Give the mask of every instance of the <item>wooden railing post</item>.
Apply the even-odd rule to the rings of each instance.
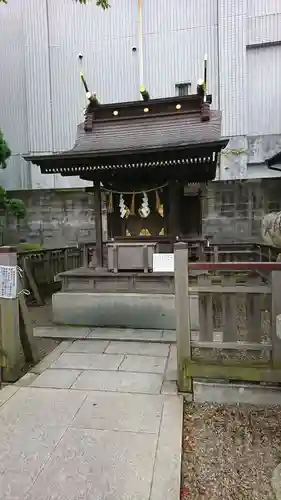
[[[80,265],[83,267],[87,268],[89,264],[88,253],[88,248],[87,244],[84,244],[82,248],[83,248],[82,253],[82,261]]]
[[[213,260],[214,262],[218,262],[219,260],[219,250],[218,245],[214,245],[213,248]]]
[[[281,315],[281,271],[275,270],[272,273],[272,328],[272,359],[274,367],[281,370],[281,321],[276,317]]]
[[[24,355],[28,357],[28,361],[32,363],[33,359],[30,341],[26,327],[23,307],[24,295],[14,298],[0,298],[0,368],[3,363],[3,380],[9,382],[14,382],[20,375],[20,371],[22,364],[22,353],[24,350]],[[1,266],[17,267],[17,256],[16,249],[11,247],[0,247],[0,262]],[[21,291],[22,285],[17,275],[17,293]],[[19,310],[21,314],[21,318],[19,317]],[[20,325],[20,318],[23,324]],[[19,330],[21,325],[22,331]],[[18,309],[20,305],[21,310]]]
[[[63,271],[67,271],[69,268],[69,259],[68,248],[64,248],[66,249],[63,249],[63,254],[64,252],[63,259],[64,259],[63,266]],[[59,271],[60,272],[61,272],[60,268]]]
[[[192,392],[192,379],[186,376],[185,366],[187,361],[191,359],[191,340],[190,317],[188,290],[188,249],[186,243],[175,243],[175,295],[176,317],[177,358],[177,381],[179,390],[185,392]]]

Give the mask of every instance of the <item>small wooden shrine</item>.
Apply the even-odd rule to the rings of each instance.
[[[47,174],[59,173],[63,176],[77,176],[88,181],[93,181],[95,207],[97,267],[102,267],[104,248],[102,236],[101,204],[105,196],[107,207],[108,241],[133,242],[137,245],[150,242],[167,243],[166,251],[171,251],[174,242],[178,239],[202,238],[201,215],[201,196],[207,182],[214,179],[220,151],[226,146],[228,141],[221,138],[221,112],[211,109],[212,97],[205,92],[206,86],[204,80],[198,83],[196,94],[170,98],[151,99],[145,87],[140,90],[142,101],[105,104],[100,104],[95,94],[90,93],[82,74],[81,76],[89,103],[86,110],[84,123],[78,125],[77,136],[73,149],[62,153],[34,156],[29,155],[24,158],[40,166],[42,173]]]

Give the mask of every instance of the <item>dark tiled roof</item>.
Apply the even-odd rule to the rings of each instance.
[[[180,147],[194,144],[209,143],[220,140],[221,136],[221,113],[217,111],[210,111],[210,121],[202,121],[200,112],[165,115],[136,117],[129,119],[117,119],[113,121],[93,121],[93,130],[85,132],[83,123],[78,126],[77,138],[73,149],[68,152],[71,155],[79,153],[108,154],[115,153],[113,152],[157,149],[173,147]]]
[[[280,152],[276,153],[271,157],[266,160],[266,163],[269,168],[275,169],[280,171],[281,170],[281,166],[280,168],[271,168],[273,167],[277,164],[281,163],[281,151],[278,151]]]

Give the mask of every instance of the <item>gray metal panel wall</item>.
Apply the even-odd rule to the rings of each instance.
[[[192,28],[196,28],[212,26],[217,24],[217,0],[176,0],[176,2],[173,0],[143,0],[143,33],[145,34],[162,33],[172,31],[184,30]]]
[[[198,79],[203,77],[204,54],[208,54],[208,91],[213,94],[214,106],[218,106],[218,50],[217,27],[217,11],[216,0],[189,0],[188,9],[186,0],[177,1],[177,8],[172,0],[143,0],[143,20],[144,76],[144,82],[153,97],[159,97],[175,95],[175,83],[192,82],[191,90],[195,92]]]
[[[25,99],[25,77],[24,54],[24,44],[22,30],[22,19],[21,0],[16,0],[6,5],[1,5],[0,30],[1,63],[0,80],[0,91],[1,95],[0,118],[0,126],[14,154],[20,153],[27,148],[26,104]]]
[[[20,154],[12,154],[8,161],[7,169],[3,170],[0,169],[0,185],[4,187],[7,190],[32,189],[31,174],[30,165],[22,158]]]
[[[83,87],[80,80],[80,71],[83,71],[90,90],[96,92],[101,102],[116,102],[139,99],[138,55],[132,51],[132,47],[137,45],[137,2],[130,0],[119,0],[117,8],[113,7],[105,12],[98,8],[93,3],[83,6],[67,0],[60,0],[59,17],[57,0],[49,0],[48,6],[49,22],[52,108],[54,149],[58,151],[71,148],[74,143],[77,124],[83,121],[83,109],[87,104]],[[83,55],[82,64],[78,57],[80,51]]]
[[[24,41],[22,25],[22,7],[21,0],[15,0],[5,5],[1,5],[0,28],[1,65],[0,80],[1,105],[0,108],[0,126],[12,152],[12,155],[8,161],[8,167],[4,170],[0,170],[0,184],[7,189],[13,189],[30,188],[30,165],[21,158],[20,153],[28,150],[28,129],[27,118],[25,68],[24,47]]]
[[[23,19],[25,42],[25,61],[27,104],[27,118],[29,129],[29,150],[33,152],[41,152],[52,151],[53,147],[52,142],[52,125],[49,68],[48,31],[47,0],[22,0],[23,4]]]
[[[222,134],[228,136],[237,136],[247,134],[247,116],[245,99],[246,95],[246,5],[246,0],[218,0],[219,22],[219,47],[220,69],[220,84],[221,108],[223,113]]]
[[[271,42],[281,42],[281,14],[273,14],[269,15],[251,18],[247,19],[247,45],[260,44]],[[280,3],[281,6],[281,0]]]
[[[248,77],[248,135],[277,134],[281,134],[281,95],[280,91],[281,71],[281,46],[273,46],[262,48],[252,48],[247,51]]]
[[[243,0],[248,3],[247,4],[247,15],[250,17],[255,17],[274,14],[279,13],[281,13],[281,4],[280,0]]]

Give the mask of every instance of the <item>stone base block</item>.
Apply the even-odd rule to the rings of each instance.
[[[145,329],[176,330],[175,295],[161,294],[107,293],[59,292],[53,295],[53,320],[56,324],[88,326],[97,327],[113,327]],[[191,328],[198,329],[198,298],[194,296],[190,298]]]

